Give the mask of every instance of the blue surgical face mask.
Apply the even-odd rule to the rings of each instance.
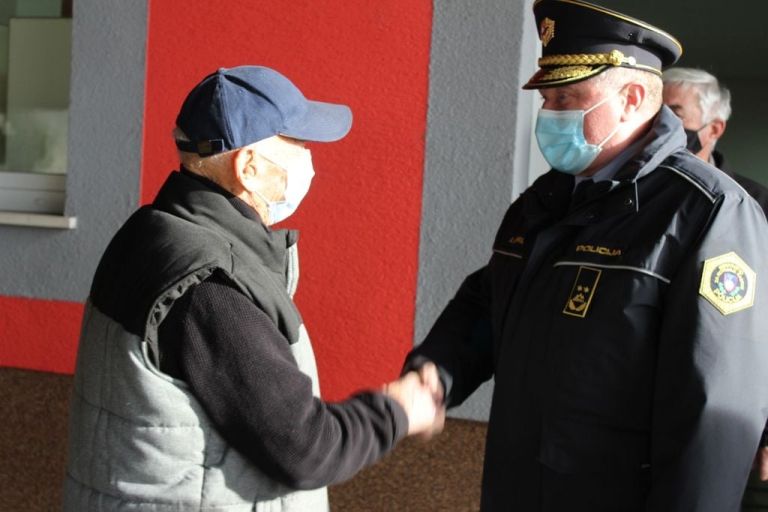
[[[538,114],[535,132],[539,147],[545,159],[552,168],[565,173],[576,175],[585,170],[596,158],[601,151],[604,144],[618,131],[620,124],[600,143],[596,145],[587,142],[584,135],[584,116],[605,102],[614,95],[605,98],[586,110],[568,110],[558,111],[546,109],[541,109]]]

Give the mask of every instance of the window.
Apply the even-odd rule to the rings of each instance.
[[[64,208],[64,191],[67,166],[72,19],[72,0],[3,0],[0,6],[0,213],[0,222],[9,223],[8,219],[26,219],[25,224],[37,214],[62,216]],[[73,227],[73,222],[65,222],[57,227]],[[53,227],[49,219],[40,225]]]

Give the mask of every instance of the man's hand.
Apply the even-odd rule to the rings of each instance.
[[[768,481],[768,447],[760,447],[755,457],[753,465],[753,469],[757,471],[761,481]]]
[[[418,371],[422,384],[428,387],[433,396],[435,402],[441,405],[444,403],[444,389],[436,366],[434,363],[428,362],[421,367]]]
[[[430,362],[422,366],[418,371],[422,384],[428,388],[437,407],[436,419],[434,424],[432,430],[421,434],[420,439],[427,440],[433,436],[441,432],[444,426],[446,409],[444,403],[445,403],[444,390],[436,365]]]
[[[403,408],[408,416],[409,424],[408,435],[418,435],[422,438],[427,439],[442,430],[445,418],[445,409],[443,403],[442,386],[437,375],[437,371],[433,364],[429,363],[416,372],[412,371],[407,373],[399,379],[384,386],[384,393],[398,402]]]

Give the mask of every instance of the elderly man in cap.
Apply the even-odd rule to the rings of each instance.
[[[768,216],[768,188],[745,176],[733,172],[722,153],[715,148],[718,141],[724,134],[731,112],[731,92],[711,74],[703,70],[693,68],[673,67],[664,72],[662,78],[664,83],[663,102],[681,119],[687,138],[687,148],[702,160],[706,161],[724,172],[739,183],[761,206]]]
[[[362,392],[341,403],[327,403],[318,398],[317,370],[307,332],[292,300],[298,277],[295,232],[269,228],[293,213],[308,190],[314,173],[307,141],[330,142],[346,136],[352,121],[347,106],[308,101],[286,77],[266,67],[244,66],[219,70],[203,79],[188,95],[177,118],[174,135],[183,167],[170,175],[152,204],[139,209],[114,236],[99,264],[86,307],[79,349],[72,406],[64,510],[73,512],[119,510],[154,511],[327,511],[326,485],[347,479],[391,450],[406,434],[428,434],[441,424],[435,397],[415,372],[376,391]]]
[[[768,272],[768,227],[759,207],[738,185],[685,150],[686,137],[679,119],[662,104],[662,68],[673,64],[682,52],[679,42],[658,28],[620,13],[579,0],[537,0],[533,6],[542,46],[540,68],[523,88],[538,90],[544,100],[535,126],[539,147],[552,168],[511,204],[498,230],[487,265],[467,277],[422,344],[407,357],[405,370],[417,369],[429,361],[438,365],[440,379],[430,385],[444,389],[448,407],[462,403],[483,381],[495,378],[486,445],[481,504],[482,511],[643,511],[736,512],[768,412],[768,316],[762,308],[768,303],[768,287],[761,280]]]

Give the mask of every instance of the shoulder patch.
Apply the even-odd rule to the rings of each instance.
[[[699,293],[725,316],[751,307],[754,301],[756,282],[756,274],[734,251],[705,260],[703,268]]]

